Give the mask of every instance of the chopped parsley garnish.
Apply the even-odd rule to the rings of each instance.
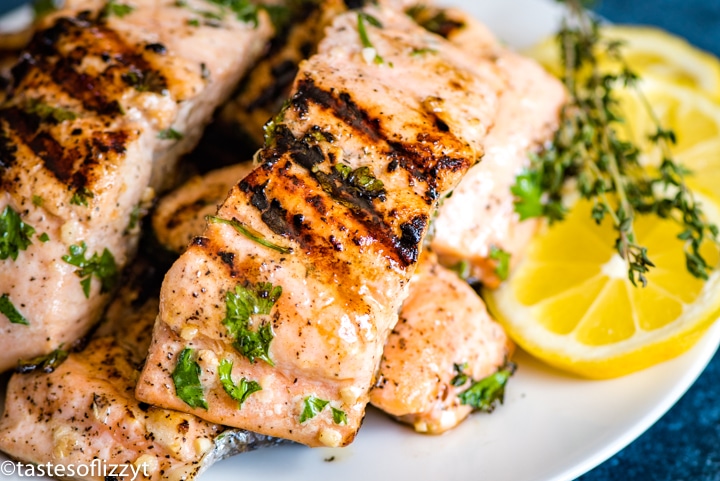
[[[274,336],[271,323],[264,323],[256,330],[251,330],[252,324],[251,315],[269,315],[275,303],[282,294],[282,286],[274,286],[269,283],[259,283],[254,287],[250,285],[246,287],[238,285],[234,290],[226,293],[226,316],[223,322],[234,339],[233,345],[238,352],[244,356],[252,363],[257,359],[263,360],[270,365],[275,366],[269,355],[269,347]]]
[[[302,423],[313,418],[323,411],[329,404],[329,401],[318,398],[314,396],[309,396],[304,398],[303,403],[303,409],[299,418],[299,422]],[[347,425],[347,416],[345,412],[330,406],[334,423],[340,425]]]
[[[197,361],[193,359],[194,350],[190,348],[184,348],[179,355],[178,360],[172,375],[173,383],[178,397],[191,407],[196,408],[200,407],[207,410],[208,406],[200,380],[201,369]]]
[[[426,54],[436,54],[439,52],[435,49],[431,48],[413,48],[411,52],[411,56],[415,57],[418,56],[422,56]]]
[[[62,349],[62,344],[59,348],[46,355],[38,356],[28,360],[19,360],[17,365],[15,371],[22,374],[41,370],[45,373],[51,373],[68,358],[69,352]]]
[[[505,388],[509,379],[515,371],[516,367],[512,362],[506,362],[497,372],[478,381],[474,381],[469,388],[458,395],[461,404],[470,406],[476,409],[486,412],[492,412],[497,402],[503,403],[504,398]],[[457,374],[463,375],[462,370]],[[458,375],[453,380],[458,379]]]
[[[277,126],[281,124],[284,120],[285,113],[292,103],[288,100],[286,100],[283,105],[279,112],[271,119],[267,123],[263,125],[263,129],[265,145],[267,147],[271,146],[275,138]]]
[[[200,21],[197,19],[188,19],[186,23],[187,23],[187,25],[195,27],[199,27],[200,25]]]
[[[128,85],[132,87],[139,92],[150,92],[165,95],[168,90],[167,82],[164,76],[156,70],[147,70],[143,71],[133,68],[121,76],[121,79]]]
[[[506,280],[509,274],[509,270],[511,254],[498,247],[491,245],[490,250],[490,259],[496,261],[495,272],[500,280]]]
[[[231,10],[237,17],[240,21],[253,24],[256,28],[258,24],[258,7],[256,6],[248,0],[205,0],[211,3]]]
[[[86,298],[89,298],[92,276],[94,276],[100,280],[101,284],[101,293],[109,292],[116,284],[119,278],[119,274],[115,260],[111,252],[106,247],[103,251],[102,256],[95,253],[88,259],[84,258],[87,248],[87,244],[83,241],[80,245],[71,245],[69,248],[69,255],[63,255],[62,260],[74,266],[79,267],[75,272],[77,276],[81,278],[80,283]]]
[[[309,396],[303,399],[303,409],[300,416],[299,421],[301,423],[313,418],[319,414],[329,403],[329,401],[320,399],[314,396]]]
[[[50,106],[38,99],[30,99],[25,106],[24,110],[29,114],[37,115],[42,121],[46,121],[51,120],[57,123],[63,122],[67,120],[75,120],[78,116],[73,112],[63,108]]]
[[[19,214],[9,206],[6,206],[0,217],[0,260],[4,260],[9,257],[13,260],[17,259],[20,250],[26,250],[32,242],[31,238],[35,231],[33,227],[23,222]]]
[[[135,10],[135,7],[125,4],[119,3],[115,0],[109,0],[102,9],[100,13],[100,19],[104,20],[111,16],[116,16],[121,18],[129,14]]]
[[[360,167],[354,170],[350,166],[339,163],[334,166],[335,171],[339,174],[341,179],[346,183],[353,186],[368,197],[372,198],[384,195],[385,191],[383,182],[374,177],[367,166]]]
[[[235,219],[229,220],[214,216],[206,216],[207,223],[225,224],[233,227],[239,233],[263,246],[284,254],[292,253],[292,249],[276,245],[263,238],[261,234],[250,227],[243,224]]]
[[[12,324],[20,324],[28,326],[30,325],[29,321],[20,313],[11,301],[8,294],[4,293],[0,298],[0,313],[4,314]]]
[[[70,204],[75,205],[88,207],[89,203],[88,204],[88,199],[93,198],[94,194],[90,190],[84,187],[74,192],[72,198],[71,196]]]
[[[159,132],[157,136],[158,139],[167,140],[181,140],[185,137],[182,133],[172,128],[167,128],[169,129],[164,129]]]
[[[531,218],[543,216],[546,208],[543,199],[543,190],[540,179],[540,172],[533,170],[526,170],[519,174],[516,178],[515,184],[511,188],[511,193],[515,195],[515,210],[519,215],[521,221]]]
[[[461,279],[466,280],[470,277],[471,273],[471,268],[470,263],[466,260],[460,260],[449,269],[456,273]]]
[[[219,379],[226,393],[235,400],[238,401],[238,409],[240,409],[245,400],[252,394],[263,389],[256,381],[249,381],[243,377],[238,384],[233,383],[231,375],[233,365],[232,361],[225,359],[220,364],[218,368]]]
[[[42,233],[42,234],[38,236],[38,238],[40,241],[44,243],[49,241],[50,239],[48,234],[46,233]]]
[[[341,410],[335,408],[331,406],[332,414],[334,423],[340,425],[347,425],[347,416],[345,412]]]
[[[363,49],[372,49],[374,52],[374,57],[373,61],[377,64],[385,64],[384,60],[377,51],[370,40],[366,29],[365,22],[377,28],[382,28],[381,22],[376,18],[364,12],[358,12],[358,22],[357,27]]]
[[[464,371],[468,368],[468,362],[460,364],[454,364],[454,369],[456,374],[451,381],[451,385],[455,387],[459,387],[467,383],[470,378]]]
[[[40,207],[42,206],[44,201],[42,197],[37,195],[33,195],[32,198],[32,202],[34,206]]]

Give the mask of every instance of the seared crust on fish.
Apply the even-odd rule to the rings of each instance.
[[[216,8],[200,0],[189,0],[184,7],[171,0],[128,0],[119,13],[102,0],[67,0],[65,8],[45,20],[49,27],[38,32],[13,70],[14,79],[7,102],[0,108],[0,212],[12,212],[33,231],[16,251],[0,261],[0,293],[26,321],[12,323],[9,317],[0,315],[1,342],[0,370],[6,370],[20,359],[47,353],[84,335],[101,314],[120,270],[132,256],[137,235],[132,228],[138,203],[172,184],[175,161],[195,145],[216,106],[228,96],[242,74],[260,54],[273,30],[265,13],[259,13],[257,26],[227,12],[215,26],[194,23],[198,16],[193,7]]]
[[[496,113],[498,92],[504,87],[491,63],[477,62],[439,37],[422,30],[403,13],[383,8],[367,8],[362,15],[352,11],[338,17],[319,48],[319,53],[301,65],[288,108],[271,124],[267,147],[257,155],[261,165],[235,187],[202,237],[197,238],[170,270],[162,287],[160,312],[147,363],[138,384],[137,395],[142,401],[196,414],[204,419],[317,446],[340,446],[351,442],[360,424],[383,346],[406,294],[407,283],[414,271],[428,224],[438,200],[457,184],[465,171],[482,157],[484,139]],[[247,357],[242,342],[235,334],[229,300],[245,294],[269,300],[245,317],[244,333],[272,332],[265,359]],[[178,395],[172,378],[182,354],[192,351],[207,408],[191,406]],[[232,361],[232,381],[254,381],[263,389],[247,397],[241,407],[219,383],[219,364]],[[373,42],[372,52],[362,41],[358,30],[362,25]],[[412,55],[413,51],[431,51],[431,55]],[[316,400],[326,401],[321,410]]]

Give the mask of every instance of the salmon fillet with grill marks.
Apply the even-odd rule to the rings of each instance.
[[[79,467],[97,465],[94,471],[85,476],[71,476],[78,480],[105,481],[98,463],[130,465],[134,471],[127,479],[160,481],[191,481],[216,461],[233,454],[280,443],[279,440],[209,423],[191,415],[145,405],[134,399],[134,389],[139,367],[144,361],[158,307],[157,274],[147,267],[147,260],[135,260],[129,280],[109,307],[105,320],[86,347],[81,352],[73,352],[50,373],[39,367],[31,372],[15,373],[8,383],[4,414],[0,421],[0,450],[25,463],[62,465],[79,471]]]
[[[491,62],[477,62],[441,38],[420,28],[403,13],[381,8],[366,9],[383,27],[353,11],[337,17],[316,55],[301,65],[289,106],[271,125],[268,146],[257,155],[261,165],[235,186],[202,237],[198,237],[167,274],[161,292],[160,316],[156,323],[150,353],[135,393],[142,401],[195,414],[208,420],[313,445],[341,446],[350,443],[360,425],[383,346],[404,299],[436,201],[454,187],[468,168],[481,158],[486,133],[496,113],[498,95],[503,86]],[[256,382],[261,389],[245,399],[241,409],[219,379],[219,366],[232,362],[231,383]],[[197,367],[204,408],[195,389],[191,400],[179,379],[180,360]],[[373,49],[362,43],[358,28],[362,24]]]
[[[129,0],[112,4],[97,0],[67,0],[65,8],[46,21],[52,26],[37,33],[14,70],[14,81],[8,102],[0,109],[0,210],[6,216],[0,227],[12,247],[0,252],[0,293],[5,304],[0,320],[0,371],[11,367],[20,359],[46,353],[85,334],[100,315],[112,289],[117,273],[132,255],[136,237],[132,228],[134,211],[140,200],[169,185],[177,158],[195,145],[216,106],[227,97],[245,69],[259,56],[272,32],[267,16],[261,12],[256,26],[205,0],[189,0],[184,8],[172,0]],[[212,26],[204,25],[196,9],[215,10],[223,17]]]

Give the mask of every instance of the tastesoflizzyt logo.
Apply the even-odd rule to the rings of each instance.
[[[130,464],[111,464],[99,459],[95,459],[89,464],[65,465],[49,463],[41,464],[28,464],[7,460],[0,464],[0,475],[5,476],[30,477],[41,477],[46,476],[55,478],[100,477],[125,481],[136,481],[140,475],[149,478],[149,467],[145,464],[136,465]]]

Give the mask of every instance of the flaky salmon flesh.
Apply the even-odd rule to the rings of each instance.
[[[0,371],[14,366],[19,359],[45,354],[84,335],[98,319],[115,286],[118,273],[132,258],[138,232],[134,227],[138,204],[170,185],[177,159],[197,142],[214,109],[229,95],[241,76],[262,51],[273,30],[265,13],[258,14],[257,25],[228,12],[212,26],[204,24],[195,10],[208,7],[203,0],[178,3],[173,0],[134,0],[124,9],[116,9],[118,3],[101,0],[67,0],[64,8],[46,20],[49,27],[37,33],[13,70],[14,80],[0,114],[0,223],[6,232],[0,251],[0,292],[3,308],[0,317]]]
[[[492,62],[478,62],[443,39],[422,29],[403,13],[379,6],[338,16],[315,55],[301,65],[288,107],[270,128],[269,145],[257,155],[261,165],[235,187],[204,234],[183,254],[167,274],[162,290],[160,312],[148,358],[135,394],[144,402],[193,413],[204,419],[312,445],[340,446],[350,443],[359,427],[383,347],[404,297],[436,202],[458,183],[464,172],[482,156],[485,138],[495,116],[502,83]],[[183,401],[177,393],[187,393],[180,375],[197,364],[202,397],[196,389]],[[240,409],[234,395],[239,387],[254,382],[261,389],[246,397]],[[220,366],[232,365],[230,384],[220,380]],[[412,55],[412,51],[433,50],[433,55]]]

